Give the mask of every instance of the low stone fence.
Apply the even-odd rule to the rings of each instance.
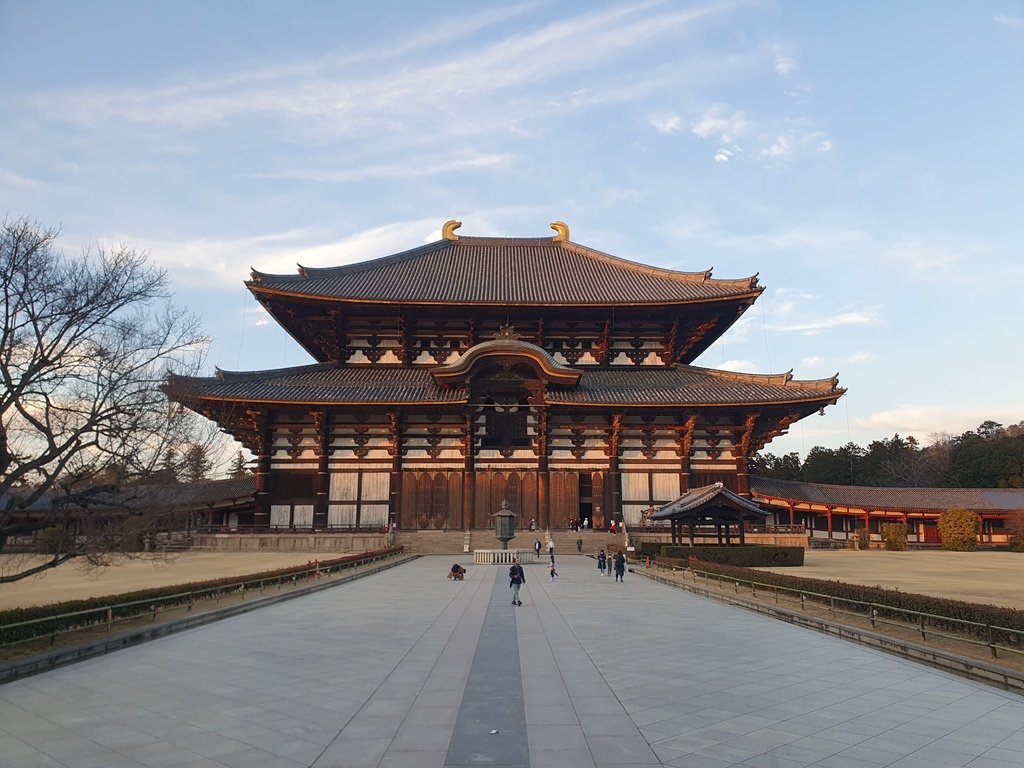
[[[511,564],[513,559],[517,559],[522,563],[537,562],[536,552],[532,549],[523,550],[517,549],[501,550],[481,549],[477,549],[473,552],[475,564]]]
[[[372,532],[353,532],[343,533],[313,532],[309,533],[221,533],[198,534],[194,538],[193,549],[209,551],[276,552],[332,552],[337,553],[371,551],[388,547],[387,534]]]

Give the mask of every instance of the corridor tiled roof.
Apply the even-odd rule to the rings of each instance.
[[[200,378],[170,376],[166,386],[177,398],[315,404],[367,403],[386,404],[464,402],[469,395],[466,387],[442,388],[435,383],[430,368],[339,367],[326,363],[293,368],[243,373],[219,371],[216,377]],[[762,375],[735,373],[681,365],[673,369],[641,368],[622,370],[584,370],[579,385],[573,388],[550,387],[547,398],[548,403],[572,405],[649,405],[812,402],[831,403],[842,394],[834,378],[810,381],[795,381],[787,375]]]
[[[540,238],[461,237],[458,241],[439,240],[401,253],[356,264],[326,268],[301,267],[296,275],[274,275],[253,270],[248,286],[255,294],[277,294],[386,303],[560,305],[670,304],[756,296],[764,289],[758,286],[756,276],[732,280],[711,278],[711,271],[685,272],[656,268],[612,256],[572,242]]]
[[[847,486],[780,480],[750,476],[749,483],[751,494],[758,499],[784,499],[800,502],[862,509],[911,510],[943,510],[953,508],[976,510],[1024,510],[1024,489],[944,488],[910,488]]]

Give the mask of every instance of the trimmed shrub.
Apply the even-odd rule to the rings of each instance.
[[[907,526],[903,523],[886,523],[882,525],[882,537],[885,545],[885,549],[889,551],[905,551],[907,548]]]
[[[661,548],[668,545],[666,545],[660,542],[640,542],[637,554],[638,557],[643,558],[647,557],[656,558],[661,555]]]
[[[1016,552],[1024,552],[1024,511],[1016,511],[1010,519],[1010,532],[1008,544],[1011,551]]]
[[[868,528],[864,527],[859,527],[854,532],[854,536],[856,541],[856,545],[861,549],[868,549],[870,546],[870,532]]]
[[[944,511],[940,516],[938,522],[938,528],[944,550],[955,551],[974,551],[977,547],[977,539],[980,528],[980,519],[977,513],[963,509],[955,508]]]
[[[723,563],[747,567],[774,567],[803,566],[805,548],[794,546],[764,545],[713,546],[687,546],[661,545],[660,557],[679,559],[685,561],[692,557],[707,562]]]

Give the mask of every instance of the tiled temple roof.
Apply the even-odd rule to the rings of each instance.
[[[293,368],[243,373],[219,371],[215,377],[201,378],[169,376],[167,391],[176,399],[316,404],[412,404],[465,402],[469,394],[466,387],[440,388],[433,379],[430,368],[364,367],[339,367],[326,363]],[[681,365],[673,369],[647,368],[600,370],[584,370],[578,386],[571,388],[549,387],[547,399],[549,403],[573,405],[724,405],[736,403],[834,402],[843,392],[835,378],[810,381],[795,381],[788,374],[772,375],[742,374]]]
[[[456,241],[440,240],[401,253],[356,264],[326,268],[300,267],[296,275],[275,275],[254,271],[248,285],[255,294],[275,294],[386,303],[560,305],[579,306],[700,302],[761,294],[756,276],[736,280],[712,279],[710,271],[682,272],[652,267],[615,257],[572,242],[540,238],[462,237]]]
[[[767,514],[754,501],[741,497],[724,487],[722,483],[718,483],[693,489],[684,493],[677,499],[663,506],[651,515],[651,520],[663,520],[683,517],[686,513],[698,510],[708,504],[716,503],[740,509],[750,514],[757,515],[763,517]]]
[[[943,510],[953,508],[1001,511],[1024,510],[1024,489],[934,488],[910,488],[845,486],[780,480],[750,476],[749,481],[750,491],[756,499],[782,499],[824,505],[865,509],[908,510]]]

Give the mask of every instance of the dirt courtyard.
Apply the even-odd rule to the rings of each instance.
[[[839,551],[807,551],[805,565],[800,568],[766,569],[793,575],[881,586],[919,593],[1024,609],[1024,553],[915,551],[902,552],[837,550]],[[241,576],[282,567],[310,563],[318,553],[233,553],[187,552],[159,561],[135,560],[98,570],[87,570],[73,562],[23,581],[0,585],[0,609],[127,592],[145,588],[186,583],[227,576]],[[25,560],[23,556],[0,556],[0,573],[7,573],[15,557]]]
[[[1024,553],[979,551],[974,552],[918,551],[893,552],[878,550],[857,551],[853,550],[807,550],[803,568],[769,568],[764,570],[810,578],[817,578],[898,589],[907,592],[1024,609]]]

